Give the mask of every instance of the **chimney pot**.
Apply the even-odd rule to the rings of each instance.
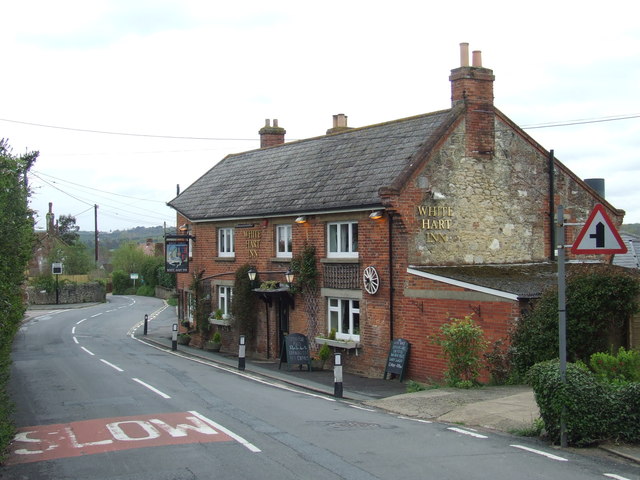
[[[348,119],[347,115],[341,113],[339,114],[333,115],[333,127],[327,130],[327,134],[339,133],[344,131],[351,130],[351,127],[347,127],[347,119]]]
[[[464,42],[466,43],[460,43],[460,66],[463,67],[468,67],[469,65],[469,43]]]
[[[271,122],[268,118],[265,121],[265,126],[259,130],[260,140],[260,148],[269,147],[285,143],[285,138],[286,130],[283,128],[278,126],[278,120],[273,118],[273,126],[271,126]]]
[[[482,67],[482,62],[481,51],[473,51],[472,56],[472,66],[475,67]]]

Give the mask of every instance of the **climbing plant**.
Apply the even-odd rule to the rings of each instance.
[[[317,292],[317,282],[318,272],[316,258],[316,248],[306,243],[301,252],[292,259],[291,268],[296,273],[295,290],[300,291],[303,297],[305,309],[308,319],[308,338],[314,338],[318,333],[318,322],[319,302]]]
[[[252,291],[253,286],[248,276],[248,272],[251,266],[246,264],[236,270],[232,300],[231,311],[237,325],[239,334],[246,336],[248,345],[255,342],[257,329],[257,313],[256,296]],[[255,285],[259,285],[260,281],[258,276],[256,276]]]

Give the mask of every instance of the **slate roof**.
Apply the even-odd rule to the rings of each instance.
[[[451,109],[351,130],[341,133],[288,143],[272,147],[227,156],[167,204],[193,221],[248,218],[278,215],[291,215],[327,211],[363,209],[381,207],[378,188],[390,185],[400,174],[412,165],[412,161],[423,146],[428,144],[457,116],[457,110]]]
[[[640,253],[640,237],[624,232],[620,232],[620,236],[627,247],[627,254],[615,254],[612,263],[619,266],[638,269],[640,268],[640,261],[639,257]]]
[[[488,288],[515,295],[520,298],[538,298],[546,289],[557,285],[557,265],[550,263],[539,263],[537,264],[525,264],[449,266],[442,267],[434,266],[415,266],[410,268],[423,272],[482,287]],[[567,269],[572,268],[567,264]]]

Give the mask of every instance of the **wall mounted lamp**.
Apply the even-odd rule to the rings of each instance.
[[[289,287],[291,287],[294,281],[295,275],[294,271],[290,269],[288,269],[285,273],[285,277]]]
[[[379,219],[383,217],[383,211],[379,210],[378,210],[370,213],[369,217],[374,220]]]
[[[256,278],[257,272],[257,271],[254,267],[250,267],[247,273],[248,273],[248,276],[251,282],[254,282]]]
[[[300,216],[295,219],[295,223],[302,224],[307,222],[307,217],[303,215],[304,216]]]

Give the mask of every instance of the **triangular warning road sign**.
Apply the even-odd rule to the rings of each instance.
[[[627,248],[613,224],[607,215],[602,204],[597,204],[579,234],[571,249],[572,254],[604,254],[627,253]]]

